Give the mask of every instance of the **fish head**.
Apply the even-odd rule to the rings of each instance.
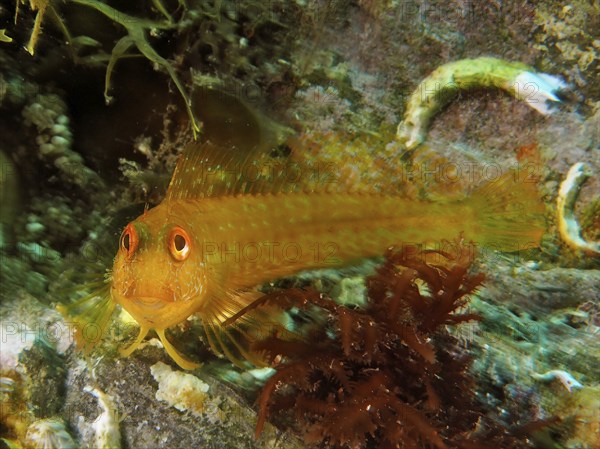
[[[113,264],[111,291],[113,299],[124,307],[141,326],[146,328],[165,329],[181,322],[200,309],[206,296],[206,277],[201,255],[194,250],[198,247],[191,229],[175,217],[158,213],[158,207],[147,212],[127,225],[120,236],[119,248]]]

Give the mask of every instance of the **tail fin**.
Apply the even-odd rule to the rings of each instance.
[[[511,170],[500,177],[476,189],[471,196],[469,201],[478,218],[478,227],[479,231],[476,240],[484,246],[494,249],[511,252],[531,248],[538,247],[542,236],[545,230],[545,208],[537,188],[537,181],[530,174],[523,171]]]

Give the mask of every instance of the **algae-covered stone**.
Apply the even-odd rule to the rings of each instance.
[[[148,345],[143,349],[137,351],[134,357],[113,359],[109,357],[96,361],[94,371],[98,389],[113,398],[115,408],[122,418],[119,423],[124,447],[170,447],[175,448],[196,447],[222,449],[236,449],[242,447],[250,449],[301,449],[305,446],[289,433],[283,433],[270,426],[260,439],[254,440],[256,413],[247,401],[229,387],[204,373],[202,369],[186,373],[159,362],[164,356],[162,349]],[[68,389],[65,409],[71,411],[68,417],[69,424],[78,434],[82,448],[91,445],[96,435],[93,425],[100,413],[95,400],[82,389],[94,382],[87,367],[74,354],[69,360]],[[199,386],[193,389],[203,401],[176,402],[176,396],[183,400],[184,389],[170,383],[169,378],[182,381],[179,385]],[[156,397],[159,391],[162,398],[169,396],[181,410]],[[155,376],[161,379],[161,385],[155,380]],[[192,410],[193,403],[200,406]]]
[[[23,366],[24,374],[24,393],[30,409],[37,418],[48,418],[59,414],[63,405],[65,390],[66,371],[63,358],[47,343],[41,339],[37,339],[31,348],[23,351],[18,362]]]

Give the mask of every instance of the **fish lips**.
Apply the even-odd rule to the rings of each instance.
[[[168,301],[166,301],[162,298],[158,297],[146,296],[137,296],[133,297],[125,298],[129,303],[146,309],[150,309],[157,310],[163,308],[167,305]]]

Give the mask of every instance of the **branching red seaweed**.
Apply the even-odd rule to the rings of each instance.
[[[471,362],[446,327],[477,319],[477,315],[459,312],[468,303],[468,297],[482,284],[483,276],[468,274],[471,258],[458,246],[459,250],[456,256],[441,252],[389,251],[383,264],[374,275],[367,278],[368,302],[363,308],[344,307],[316,293],[297,290],[267,295],[257,306],[273,301],[285,301],[302,309],[316,306],[328,314],[328,326],[317,326],[301,341],[287,341],[276,335],[255,343],[255,349],[264,352],[275,364],[276,373],[267,382],[258,400],[260,410],[256,431],[258,438],[268,417],[294,417],[295,425],[303,434],[306,443],[320,447],[358,449],[416,448],[459,449],[523,447],[523,443],[498,424],[485,422],[482,407],[477,403],[474,382],[467,372]]]

